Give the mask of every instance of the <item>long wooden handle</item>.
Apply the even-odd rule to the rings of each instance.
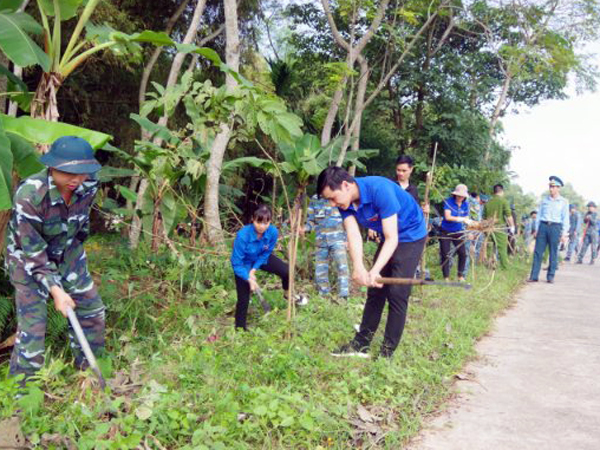
[[[411,278],[398,278],[380,277],[376,279],[376,282],[383,284],[390,285],[413,285],[430,286],[453,287],[459,287],[468,290],[472,288],[472,285],[467,283],[460,282],[433,281]]]
[[[411,278],[398,278],[382,277],[378,277],[375,282],[388,285],[421,285],[425,284],[425,281],[421,279]]]

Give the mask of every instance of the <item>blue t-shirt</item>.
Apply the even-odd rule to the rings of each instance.
[[[233,251],[231,257],[231,262],[235,274],[241,278],[247,280],[249,279],[249,273],[251,269],[259,269],[262,265],[266,264],[276,244],[278,237],[278,232],[276,226],[270,225],[259,240],[254,227],[250,224],[240,229],[237,234],[233,246]]]
[[[427,233],[424,217],[420,207],[410,194],[405,191],[397,184],[386,178],[377,176],[355,178],[360,194],[360,203],[357,209],[352,203],[347,210],[339,209],[343,219],[351,215],[355,217],[359,225],[376,231],[383,234],[382,220],[397,213],[398,231],[399,242],[413,242],[424,238]]]
[[[451,216],[456,217],[469,217],[469,207],[468,203],[465,198],[459,208],[453,195],[445,200],[444,199],[444,211],[450,210]],[[464,230],[464,224],[460,222],[456,222],[448,221],[444,219],[441,225],[442,230],[450,232],[456,232]]]

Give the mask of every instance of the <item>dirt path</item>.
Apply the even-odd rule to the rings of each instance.
[[[542,282],[526,286],[519,294],[517,305],[496,321],[493,332],[478,344],[479,360],[468,365],[464,372],[470,379],[456,382],[458,396],[444,408],[442,414],[427,423],[424,430],[409,447],[414,450],[435,449],[451,450],[506,449],[557,449],[600,450],[600,266],[564,264],[560,267],[553,285]]]

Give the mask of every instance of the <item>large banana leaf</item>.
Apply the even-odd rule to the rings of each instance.
[[[78,136],[88,141],[95,150],[102,147],[113,137],[107,134],[72,125],[59,122],[51,122],[40,119],[34,119],[28,116],[24,116],[15,118],[0,113],[0,119],[4,124],[5,131],[13,133],[33,143],[40,144],[50,144],[60,137],[65,136]]]
[[[3,11],[0,14],[0,48],[11,61],[20,66],[25,67],[38,64],[47,72],[50,68],[50,60],[48,56],[28,35],[28,33],[40,34],[44,30],[29,14]]]
[[[60,17],[61,21],[67,20],[75,16],[80,6],[84,3],[83,0],[58,0],[58,5],[60,12]],[[56,13],[54,9],[54,0],[38,0],[38,4],[39,4],[46,15],[51,16],[55,16]]]
[[[23,2],[23,0],[0,0],[0,11],[7,12],[16,12],[19,8]]]
[[[20,178],[26,178],[42,170],[44,166],[39,160],[37,151],[34,145],[18,135],[7,131],[6,135],[10,142],[13,159],[13,170],[16,171]]]

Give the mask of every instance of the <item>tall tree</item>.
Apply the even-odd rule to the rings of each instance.
[[[207,176],[204,206],[204,212],[206,236],[211,244],[223,243],[223,232],[220,218],[219,199],[219,186],[224,155],[230,140],[233,126],[227,122],[223,122],[220,126],[220,131],[216,136],[211,146],[210,155],[207,165]],[[240,46],[238,22],[237,5],[235,0],[224,0],[225,14],[226,54],[226,63],[234,72],[239,72],[240,58]],[[228,90],[233,90],[237,85],[237,81],[229,72],[226,77],[226,85]]]

